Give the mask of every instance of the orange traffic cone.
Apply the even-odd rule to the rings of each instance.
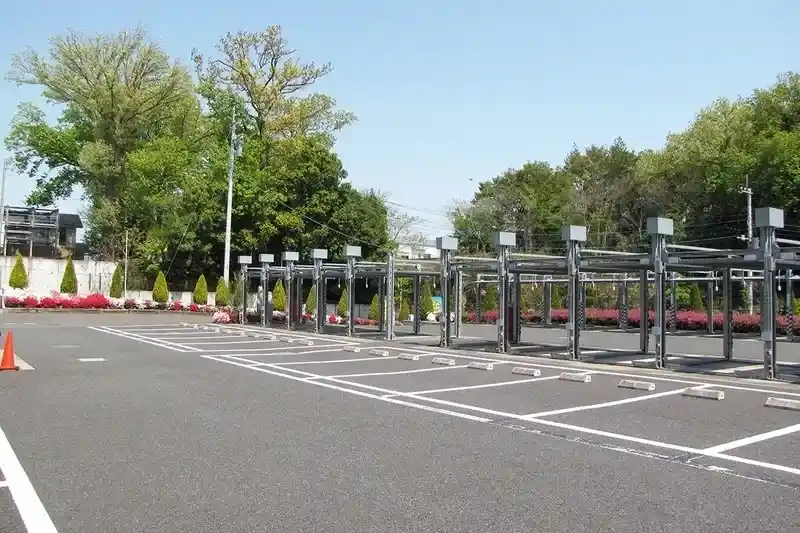
[[[19,370],[19,367],[14,364],[13,336],[11,332],[8,332],[6,336],[2,357],[0,361],[0,371],[9,370]]]

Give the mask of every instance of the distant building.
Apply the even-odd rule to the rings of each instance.
[[[406,259],[438,259],[440,256],[439,250],[435,246],[435,241],[427,241],[418,245],[400,244],[398,247],[396,257]]]
[[[13,255],[18,252],[26,257],[63,258],[72,255],[77,259],[82,259],[84,252],[84,246],[77,242],[76,234],[78,229],[84,228],[82,222],[78,214],[60,213],[58,209],[51,209],[5,206],[3,215],[5,239],[3,241],[3,255]]]

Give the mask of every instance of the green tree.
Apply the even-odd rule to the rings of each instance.
[[[275,284],[273,288],[272,294],[273,309],[278,311],[285,312],[286,310],[286,293],[283,285],[282,280],[278,280]]]
[[[398,315],[397,319],[404,322],[408,320],[410,315],[410,307],[408,301],[404,298],[402,298],[401,301]]]
[[[196,283],[194,288],[193,295],[193,303],[200,305],[207,305],[208,301],[208,291],[207,282],[205,276],[201,274]]]
[[[224,278],[220,277],[217,284],[215,292],[215,307],[227,307],[230,303],[230,295],[227,284]]]
[[[109,294],[113,298],[122,298],[124,290],[123,268],[121,264],[117,264],[113,273]],[[62,278],[62,288],[64,283]],[[71,262],[71,256],[69,260]],[[73,274],[74,272],[74,266],[73,268]],[[77,279],[76,284],[77,286]]]
[[[16,289],[25,289],[28,285],[28,278],[24,264],[22,255],[17,251],[15,262],[10,274],[9,281],[9,286]]]
[[[485,293],[483,297],[483,302],[482,302],[484,311],[498,311],[498,291],[496,283],[490,283],[485,285]]]
[[[61,115],[52,124],[41,109],[26,103],[19,108],[6,143],[20,170],[36,181],[28,202],[34,205],[50,205],[81,187],[89,203],[86,240],[93,256],[119,258],[129,233],[132,269],[151,274],[167,268],[177,278],[199,277],[204,271],[218,271],[224,248],[224,206],[230,114],[235,109],[245,155],[237,160],[237,212],[232,230],[234,252],[255,249],[343,248],[345,235],[369,235],[362,251],[366,259],[388,250],[387,204],[375,192],[354,190],[347,180],[347,173],[333,149],[334,134],[356,119],[352,114],[338,110],[330,96],[306,91],[331,68],[298,61],[277,26],[262,32],[224,36],[219,48],[221,62],[204,62],[199,54],[194,57],[201,75],[195,85],[186,67],[170,58],[140,30],[95,36],[73,32],[52,38],[50,53],[26,52],[13,57],[11,80],[40,87],[45,97],[63,107]],[[265,63],[244,61],[248,53],[258,53]]]
[[[152,297],[154,302],[161,304],[166,304],[169,299],[169,292],[167,284],[166,279],[163,273],[159,271],[156,278],[155,282],[153,286]]]
[[[305,304],[306,308],[306,312],[312,314],[316,315],[317,312],[316,307],[316,292],[317,288],[315,284],[313,284],[308,294]]]
[[[64,294],[77,294],[78,290],[78,283],[73,261],[72,256],[69,256],[66,263],[60,286],[60,292]],[[112,289],[113,287],[113,279],[112,281]]]
[[[692,310],[697,311],[702,311],[705,309],[700,289],[697,283],[693,283],[690,287],[689,305]]]
[[[434,302],[430,283],[427,279],[422,285],[419,304],[420,312],[420,316],[422,320],[426,320],[428,315],[434,312]]]
[[[368,318],[371,320],[378,320],[380,315],[379,314],[379,307],[380,303],[379,299],[379,295],[377,293],[373,296],[368,312]]]
[[[336,307],[337,315],[341,317],[348,317],[348,295],[346,287],[342,292],[339,300]]]

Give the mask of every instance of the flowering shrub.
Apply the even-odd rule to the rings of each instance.
[[[217,310],[212,316],[212,322],[215,323],[227,324],[231,322],[231,318],[230,313],[224,310]]]
[[[690,311],[677,311],[676,316],[676,329],[683,330],[707,331],[708,325],[708,316],[706,312]],[[619,309],[586,308],[586,325],[609,327],[619,327]],[[751,333],[760,331],[760,315],[733,313],[733,331],[737,333]],[[499,316],[499,311],[487,311],[479,318],[475,312],[468,312],[465,316],[465,321],[471,323],[495,323]],[[537,310],[530,310],[522,313],[523,321],[535,324],[544,322],[541,312]],[[564,309],[552,309],[552,324],[566,324],[568,317],[568,311]],[[628,325],[632,328],[640,327],[641,313],[639,309],[629,309],[628,318]],[[787,316],[777,315],[778,332],[785,335],[788,324]],[[721,331],[723,327],[723,313],[716,313],[713,317],[714,331]],[[800,315],[795,315],[793,319],[793,330],[794,334],[800,334]],[[649,311],[648,322],[651,326],[654,322],[654,311]]]
[[[203,313],[207,313],[215,310],[210,306],[205,306],[194,304],[187,306],[177,301],[167,304],[158,304],[148,300],[141,301],[133,299],[113,299],[99,293],[80,296],[63,295],[54,290],[50,296],[40,298],[30,295],[23,298],[11,296],[5,297],[5,307],[10,308],[47,309],[167,309],[173,311],[187,311]]]

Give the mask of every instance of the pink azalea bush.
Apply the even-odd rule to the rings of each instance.
[[[708,316],[706,312],[690,311],[677,311],[676,316],[676,327],[680,330],[708,331]],[[605,327],[619,327],[619,309],[586,308],[586,325]],[[760,315],[752,315],[733,312],[733,331],[737,333],[752,333],[760,331]],[[486,311],[480,318],[474,311],[466,313],[465,321],[471,323],[495,323],[499,316],[499,311]],[[534,324],[543,324],[543,316],[539,310],[530,310],[522,313],[523,321]],[[568,316],[568,310],[564,309],[552,309],[552,324],[566,324]],[[628,326],[632,328],[638,328],[641,320],[641,311],[635,308],[628,311]],[[713,326],[715,331],[722,331],[723,323],[723,313],[715,313],[713,317]],[[788,326],[787,316],[778,315],[777,320],[779,333],[785,334]],[[795,315],[793,319],[793,330],[794,334],[800,334],[800,315]],[[650,310],[648,321],[652,326],[654,319],[654,312]]]
[[[214,309],[210,306],[200,306],[196,304],[185,305],[177,301],[161,306],[149,300],[121,299],[112,299],[100,293],[90,294],[85,296],[65,295],[53,291],[50,296],[40,298],[30,295],[23,297],[5,296],[5,307],[10,308],[45,309],[160,309],[166,309],[172,311],[186,311],[202,313],[208,313]]]
[[[231,323],[231,318],[230,313],[224,310],[217,310],[212,316],[212,322],[215,323],[226,324]]]

